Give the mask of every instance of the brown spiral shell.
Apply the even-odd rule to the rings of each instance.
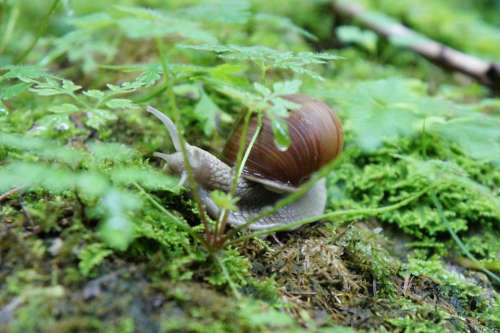
[[[309,178],[311,174],[339,155],[342,150],[343,142],[343,132],[341,124],[334,111],[324,103],[302,94],[294,94],[281,97],[301,106],[300,108],[291,111],[287,119],[291,144],[287,150],[279,150],[274,143],[271,121],[267,117],[263,117],[263,125],[243,170],[244,177],[264,184],[277,190],[292,191]],[[223,152],[223,157],[228,164],[233,165],[236,159],[242,128],[237,125],[228,140]],[[247,146],[257,127],[257,119],[253,118],[250,122],[246,142]]]

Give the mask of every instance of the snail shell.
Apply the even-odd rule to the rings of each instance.
[[[296,104],[301,107],[291,111],[287,119],[289,136],[291,140],[289,148],[284,151],[275,146],[271,124],[269,117],[263,117],[262,128],[250,153],[243,170],[243,177],[262,184],[275,192],[288,192],[293,191],[304,182],[316,171],[341,153],[343,144],[343,132],[341,124],[334,111],[324,103],[302,94],[294,94],[281,97]],[[227,142],[223,152],[223,159],[230,165],[235,165],[242,129],[241,123],[234,129]],[[246,140],[246,147],[249,143],[257,127],[257,120],[254,116],[250,122]]]
[[[291,111],[287,119],[291,141],[290,147],[284,151],[278,149],[275,145],[270,120],[264,116],[262,128],[252,149],[237,186],[238,210],[229,212],[228,223],[234,226],[244,225],[261,213],[262,209],[273,205],[285,196],[282,192],[294,191],[299,185],[310,177],[313,172],[339,155],[342,149],[343,139],[342,127],[334,112],[325,104],[307,96],[295,94],[282,97],[300,106],[300,108]],[[201,200],[212,218],[218,218],[221,210],[211,198],[210,191],[214,190],[231,191],[233,173],[232,168],[236,159],[242,128],[238,124],[227,142],[223,155],[226,163],[210,153],[198,147],[186,143],[187,157],[190,162],[195,180],[200,185],[198,189]],[[322,214],[325,208],[327,195],[324,177],[316,183],[298,200],[283,207],[271,215],[262,218],[247,227],[251,229],[265,229],[287,224]],[[163,122],[177,151],[171,154],[154,153],[166,161],[170,172],[182,176],[186,174],[177,128],[167,115],[149,106],[147,110]],[[257,119],[251,119],[246,144],[248,145],[257,127]]]

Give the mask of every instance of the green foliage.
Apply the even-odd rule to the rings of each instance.
[[[79,256],[80,259],[79,268],[81,272],[84,276],[88,276],[92,274],[92,270],[99,266],[103,262],[105,258],[113,253],[111,250],[106,248],[103,244],[99,243],[94,243],[87,246],[80,251]]]
[[[498,223],[498,200],[495,193],[494,183],[489,183],[488,174],[498,179],[498,170],[493,167],[484,167],[481,162],[466,160],[469,173],[456,166],[440,161],[426,161],[397,157],[417,148],[419,141],[417,137],[414,141],[399,141],[397,145],[386,147],[366,157],[353,149],[348,163],[342,164],[330,178],[332,203],[333,207],[354,207],[365,206],[374,207],[381,206],[388,202],[395,202],[408,194],[430,185],[435,186],[440,199],[445,205],[445,215],[449,218],[452,229],[456,231],[464,230],[480,221],[486,225]],[[379,218],[384,221],[395,223],[405,231],[420,238],[433,237],[448,230],[441,222],[430,197],[425,195],[416,202],[396,212],[384,214]],[[443,148],[444,142],[434,139],[434,149],[440,149],[442,156],[458,156]],[[483,185],[471,179],[472,174],[479,175]],[[363,166],[368,157],[370,165]]]
[[[134,155],[130,149],[117,145],[95,144],[89,147],[89,151],[77,150],[60,146],[55,142],[23,136],[7,134],[1,134],[0,139],[0,144],[5,147],[17,149],[22,152],[35,154],[42,158],[75,166],[79,164],[87,164],[87,168],[80,172],[54,163],[50,165],[38,162],[16,161],[15,154],[12,161],[4,163],[0,168],[0,191],[5,192],[13,188],[30,189],[41,187],[53,194],[58,193],[63,194],[70,190],[77,191],[92,200],[98,199],[96,207],[96,214],[105,218],[101,230],[101,234],[111,247],[123,249],[133,240],[133,224],[129,218],[129,212],[136,210],[140,207],[141,200],[134,194],[123,191],[117,190],[116,186],[127,186],[133,183],[138,183],[150,189],[174,190],[175,182],[171,178],[144,166],[140,167],[127,167],[118,165],[114,167],[104,167],[104,163],[108,163],[115,158],[115,164]],[[100,173],[96,168],[101,168]]]
[[[206,20],[221,23],[232,23],[243,24],[247,22],[250,16],[250,3],[246,1],[234,0],[218,0],[216,1],[212,1],[181,9],[174,12],[175,15],[180,15],[190,19],[203,21]]]
[[[356,23],[332,17],[329,1],[238,1],[234,0],[174,1],[82,1],[27,2],[8,0],[0,3],[0,290],[0,326],[8,332],[70,331],[255,332],[394,332],[493,331],[500,327],[500,300],[492,279],[482,273],[485,267],[498,274],[500,203],[500,135],[499,100],[486,89],[436,67],[418,56],[378,40],[374,33],[355,27]],[[143,111],[150,104],[171,115],[177,110],[186,140],[213,152],[222,151],[224,133],[248,111],[270,117],[277,146],[288,147],[287,113],[296,106],[279,96],[303,92],[323,98],[337,110],[343,123],[345,138],[344,157],[328,176],[328,211],[363,208],[365,212],[396,203],[430,188],[416,199],[378,215],[359,215],[360,225],[346,225],[331,221],[277,234],[275,239],[255,239],[255,234],[225,234],[231,244],[217,251],[207,245],[206,226],[200,225],[199,209],[187,193],[151,157],[155,151],[168,151],[172,146],[162,126]],[[493,16],[498,1],[362,1],[366,6],[383,12],[429,36],[471,53],[498,59],[498,18]],[[212,201],[226,210],[235,210],[238,198],[213,190]],[[153,41],[163,47],[159,56]],[[340,41],[344,49],[332,49]]]
[[[245,258],[239,255],[238,250],[230,248],[224,252],[224,256],[220,259],[221,264],[217,271],[211,275],[207,277],[207,281],[214,285],[223,285],[233,283],[239,286],[243,286],[247,284],[246,278],[248,274],[250,267],[249,261]]]
[[[362,82],[344,91],[339,91],[335,100],[345,106],[345,111],[360,146],[365,150],[372,151],[381,146],[383,142],[394,141],[398,138],[415,136],[420,133],[435,133],[447,140],[456,144],[473,158],[500,163],[500,133],[497,129],[500,125],[500,119],[495,116],[489,116],[476,111],[478,106],[463,105],[457,104],[438,98],[427,97],[422,93],[426,87],[421,82],[414,80],[392,79]]]
[[[355,26],[341,26],[336,29],[336,32],[340,40],[345,43],[353,43],[357,44],[361,46],[373,54],[376,50],[377,43],[378,37],[374,32],[366,30],[362,30]]]
[[[306,68],[308,66],[326,64],[331,61],[339,58],[335,55],[328,53],[298,52],[281,51],[261,46],[214,45],[208,45],[181,45],[177,47],[187,49],[191,49],[201,51],[214,52],[218,56],[224,60],[245,62],[248,61],[255,63],[264,73],[270,69],[276,69],[290,71],[295,74],[306,75],[315,79],[321,80],[323,78],[313,71]]]
[[[198,23],[177,17],[173,15],[169,15],[153,10],[136,7],[116,6],[115,8],[120,12],[131,16],[119,19],[117,23],[120,28],[129,38],[136,39],[170,36],[180,36],[184,38],[204,42],[215,42],[216,38],[208,32],[199,27]],[[190,13],[195,13],[195,9]]]
[[[297,93],[302,82],[294,79],[293,81],[279,82],[273,84],[273,92],[264,86],[257,83],[254,84],[255,89],[261,96],[264,103],[272,105],[266,109],[266,114],[271,121],[271,123],[275,144],[280,149],[286,150],[290,146],[291,142],[288,131],[288,124],[286,120],[289,111],[297,109],[298,105],[279,96]]]
[[[231,197],[230,195],[224,192],[216,190],[211,192],[210,195],[211,198],[216,205],[222,209],[224,209],[230,211],[236,211],[237,209],[236,203],[236,199]]]

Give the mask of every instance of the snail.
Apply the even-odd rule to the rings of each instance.
[[[246,161],[237,188],[236,195],[239,199],[237,205],[238,210],[229,212],[228,223],[234,226],[244,225],[265,208],[270,207],[289,193],[294,191],[316,171],[341,153],[343,141],[343,131],[339,120],[333,110],[322,102],[301,94],[279,96],[299,106],[290,112],[287,121],[291,145],[285,150],[279,149],[274,143],[271,121],[264,115],[261,129]],[[222,154],[222,160],[200,148],[186,143],[188,156],[193,171],[193,175],[199,186],[200,197],[211,218],[218,218],[221,209],[210,198],[210,192],[214,190],[229,192],[233,173],[232,168],[236,159],[242,130],[239,122],[227,141]],[[295,222],[302,219],[322,214],[326,204],[326,190],[324,177],[314,184],[311,189],[296,201],[283,207],[273,214],[263,218],[250,225],[250,229],[265,229]],[[177,131],[173,122],[166,115],[149,106],[148,111],[161,120],[166,127],[177,152],[171,154],[155,153],[156,156],[165,160],[171,173],[185,177],[184,163]],[[257,120],[254,116],[250,121],[246,141],[247,146],[257,127]]]

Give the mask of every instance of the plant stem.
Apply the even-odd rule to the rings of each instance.
[[[192,192],[193,197],[198,209],[200,215],[200,219],[204,227],[207,249],[211,253],[213,250],[212,246],[213,242],[213,235],[210,230],[210,227],[207,215],[199,194],[197,182],[194,178],[192,167],[189,160],[187,149],[187,145],[182,134],[183,131],[180,113],[177,107],[175,96],[173,89],[171,77],[162,43],[160,39],[156,37],[156,44],[158,51],[162,68],[164,73],[164,84],[166,88],[170,108],[172,111],[175,125],[178,130],[178,139],[179,141],[184,164]]]
[[[491,271],[493,271],[500,272],[500,262],[498,261],[491,261],[481,262],[473,261],[467,258],[463,257],[459,257],[454,260],[460,265],[466,268],[477,270],[487,269]]]
[[[25,59],[31,52],[36,45],[41,36],[44,34],[48,26],[48,23],[51,16],[57,7],[60,1],[61,0],[54,0],[52,3],[50,8],[46,15],[43,17],[37,31],[35,38],[29,46],[21,55],[16,58],[15,63],[16,64],[18,64],[25,60]]]
[[[223,273],[234,295],[237,299],[241,299],[241,294],[240,294],[231,278],[223,260],[221,257],[222,253],[218,253],[220,254],[214,254],[213,257],[216,262],[217,262]]]
[[[296,222],[267,229],[258,231],[241,237],[230,243],[239,242],[246,239],[268,235],[276,232],[292,230],[304,225],[312,223],[321,220],[329,220],[331,221],[335,218],[343,218],[343,222],[344,222],[359,218],[361,216],[373,216],[400,208],[415,200],[429,191],[434,186],[429,186],[423,190],[395,204],[376,208],[366,208],[346,210],[338,211],[315,216],[297,221]]]
[[[302,197],[306,193],[311,189],[318,180],[328,175],[328,173],[343,159],[343,155],[338,159],[334,160],[330,162],[313,175],[309,180],[302,185],[294,192],[286,196],[282,199],[278,201],[275,205],[267,209],[264,209],[258,214],[246,223],[232,229],[229,235],[230,237],[239,231],[257,222],[263,218],[271,215],[275,213],[280,209],[296,201]]]
[[[166,91],[166,87],[162,86],[160,86],[152,91],[152,92],[144,96],[134,97],[130,98],[133,102],[138,104],[147,102],[152,99],[160,95]]]
[[[10,41],[13,32],[19,16],[20,11],[17,5],[10,12],[9,18],[5,27],[5,30],[3,31],[3,35],[2,39],[0,43],[0,54],[3,53],[7,45]]]
[[[0,195],[0,201],[2,201],[11,195],[16,193],[22,189],[22,187],[15,187]]]
[[[445,215],[441,203],[434,192],[430,192],[430,196],[437,210],[442,223],[445,225],[453,239],[457,244],[467,258],[473,262],[478,268],[493,280],[496,284],[500,284],[500,277],[495,274],[486,268],[472,255],[465,245],[460,239],[453,229],[451,228]]]
[[[248,111],[244,118],[244,122],[240,139],[238,152],[237,157],[236,166],[233,170],[237,172],[233,175],[232,182],[230,192],[230,196],[234,197],[237,191],[238,184],[244,167],[257,138],[262,126],[262,113],[259,113],[257,117],[257,125],[248,146],[243,154],[244,149],[248,132],[249,123],[251,119],[252,113],[251,111]],[[219,238],[220,246],[223,245],[225,240],[224,233],[227,222],[229,212],[227,210],[223,210],[222,218],[220,220],[221,222],[220,229],[217,234]]]
[[[240,90],[231,86],[212,79],[208,79],[207,83],[211,84],[216,90],[225,95],[229,97],[237,100],[249,109],[256,111],[263,112],[270,106],[266,103],[261,101],[263,99],[258,97],[258,96],[245,91]]]
[[[195,233],[191,227],[186,223],[181,220],[165,208],[156,200],[141,186],[135,182],[133,184],[139,191],[143,196],[145,196],[148,201],[159,210],[169,217],[172,222],[183,230],[187,232],[196,240],[205,245],[205,240],[199,237],[199,235]]]

